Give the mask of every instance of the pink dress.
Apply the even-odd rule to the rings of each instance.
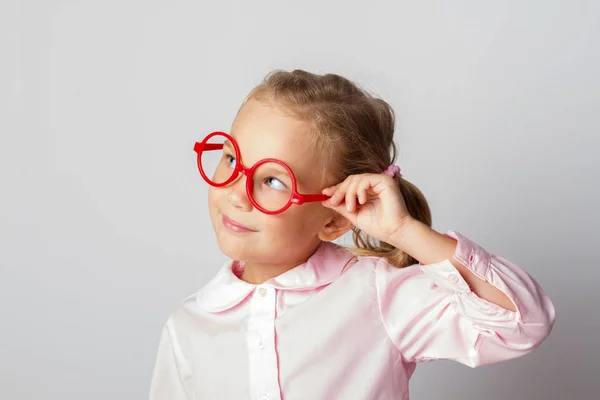
[[[447,235],[459,241],[454,256],[463,265],[504,292],[518,308],[515,313],[477,297],[448,259],[428,266],[417,264],[400,269],[389,264],[384,257],[353,257],[346,249],[325,241],[306,262],[262,284],[250,284],[238,279],[244,265],[231,261],[225,264],[211,281],[197,293],[185,299],[169,318],[163,329],[150,390],[150,400],[249,399],[261,400],[332,399],[356,400],[379,399],[409,399],[408,383],[417,363],[437,359],[451,359],[472,367],[519,357],[536,348],[550,333],[555,317],[553,304],[535,280],[520,268],[503,257],[490,253],[458,232],[448,230]]]

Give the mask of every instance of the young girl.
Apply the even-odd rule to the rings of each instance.
[[[336,74],[317,75],[298,70],[272,72],[244,101],[229,133],[214,132],[195,145],[200,173],[209,185],[209,212],[220,249],[230,259],[204,288],[186,299],[170,317],[163,330],[150,391],[151,400],[206,399],[287,399],[409,399],[408,382],[418,362],[449,358],[472,367],[520,357],[535,348],[548,336],[554,322],[554,306],[535,280],[511,261],[489,252],[460,233],[451,230],[441,235],[433,229],[429,207],[421,192],[402,175],[395,163],[394,114],[389,105]],[[348,249],[331,242],[351,229],[356,248]]]

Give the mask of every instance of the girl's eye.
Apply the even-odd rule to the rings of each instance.
[[[231,168],[235,168],[236,164],[236,160],[234,156],[228,155],[226,153],[225,158],[227,163]]]
[[[286,190],[288,189],[286,185],[276,178],[270,177],[269,178],[265,179],[265,183],[270,187],[276,190]]]

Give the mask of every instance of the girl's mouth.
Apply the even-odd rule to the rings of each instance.
[[[235,232],[242,233],[252,232],[256,232],[256,231],[241,224],[236,221],[229,218],[225,215],[223,213],[222,218],[222,222],[225,227]]]

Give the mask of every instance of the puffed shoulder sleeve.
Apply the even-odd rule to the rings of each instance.
[[[378,303],[383,323],[390,337],[407,362],[427,361],[434,359],[451,359],[472,367],[515,358],[525,354],[537,347],[550,334],[555,318],[555,310],[551,301],[537,282],[526,272],[504,257],[490,253],[458,232],[449,231],[444,234],[458,240],[454,256],[462,265],[506,294],[516,306],[517,312],[510,311],[477,296],[448,259],[438,263],[424,265],[418,264],[403,268],[396,268],[383,258],[375,265],[375,275]]]

